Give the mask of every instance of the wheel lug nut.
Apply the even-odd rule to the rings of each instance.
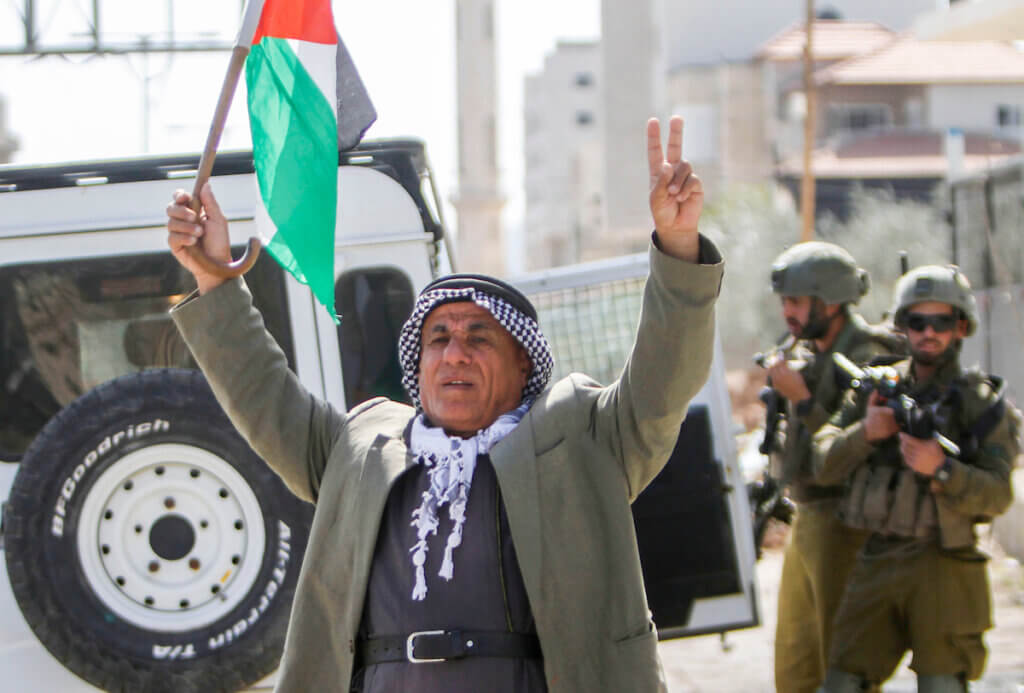
[[[151,561],[148,566],[149,572],[154,573],[158,571],[160,566],[158,562],[156,561]]]
[[[164,499],[164,504],[167,509],[173,509],[176,504],[174,498],[168,497]]]
[[[189,567],[194,571],[199,570],[200,566],[200,561],[196,558],[191,558],[189,561]]]

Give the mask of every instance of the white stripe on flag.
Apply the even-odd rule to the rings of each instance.
[[[336,43],[324,44],[292,39],[287,39],[288,44],[321,92],[337,118],[337,87],[336,64],[338,47]]]
[[[269,215],[259,187],[258,178],[254,175],[252,179],[255,192],[256,208],[254,212],[254,221],[256,228],[256,234],[260,239],[263,246],[267,246],[277,232],[277,227],[275,223]]]

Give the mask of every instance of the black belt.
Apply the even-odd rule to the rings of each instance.
[[[414,663],[425,663],[473,657],[536,658],[542,657],[538,636],[516,633],[492,631],[437,631],[419,631],[406,635],[373,637],[358,641],[363,666],[386,662],[404,661]]]

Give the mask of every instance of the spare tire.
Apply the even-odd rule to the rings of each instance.
[[[108,691],[183,692],[237,691],[275,670],[281,653],[294,589],[308,535],[313,508],[295,497],[234,430],[199,372],[167,369],[144,372],[115,379],[78,398],[50,420],[25,453],[6,506],[4,521],[7,567],[14,595],[30,627],[45,647],[79,677]]]

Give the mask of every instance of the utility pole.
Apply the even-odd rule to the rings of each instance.
[[[805,112],[802,179],[801,184],[802,242],[812,240],[814,236],[815,202],[815,180],[812,168],[812,152],[814,147],[816,106],[815,87],[813,80],[813,62],[812,41],[815,16],[814,7],[814,0],[806,0],[805,43],[803,57],[803,77],[805,100]]]

